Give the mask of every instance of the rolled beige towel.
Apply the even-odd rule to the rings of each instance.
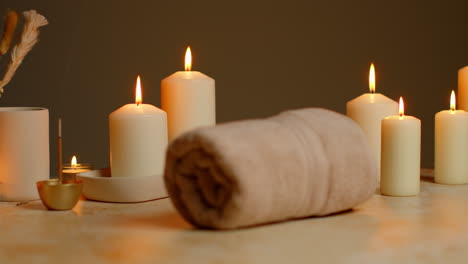
[[[228,229],[311,216],[321,216],[349,209],[366,200],[374,193],[377,183],[376,170],[368,143],[359,126],[346,116],[328,110],[316,108],[287,111],[275,116],[265,119],[232,122],[212,127],[201,128],[184,134],[171,143],[168,149],[164,176],[167,189],[173,203],[184,218],[197,227],[216,229]]]

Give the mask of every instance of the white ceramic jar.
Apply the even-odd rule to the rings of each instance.
[[[49,114],[48,109],[36,107],[0,107],[0,201],[22,201],[40,199],[36,187],[36,182],[39,181],[49,179],[50,168],[49,151]]]

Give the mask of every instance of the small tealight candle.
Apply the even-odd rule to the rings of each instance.
[[[413,196],[418,194],[420,189],[420,168],[421,136],[421,124],[420,120],[412,116],[408,116],[404,115],[404,109],[403,100],[400,96],[399,111],[399,115],[387,117],[382,120],[381,171],[381,186],[380,190],[383,195],[394,196]]]
[[[435,115],[435,159],[434,174],[435,182],[443,184],[463,184],[468,183],[468,162],[466,162],[468,155],[468,113],[462,110],[456,110],[455,105],[455,93],[452,91],[450,102],[450,110],[446,110],[439,112]]]
[[[84,172],[89,171],[93,168],[90,164],[78,164],[76,156],[73,156],[70,164],[65,164],[63,167],[62,171],[62,175],[64,180],[73,180],[76,178],[76,174]]]
[[[348,102],[347,101],[346,110],[347,116],[354,120],[362,129],[367,138],[379,172],[380,172],[381,136],[381,122],[385,117],[399,114],[398,113],[398,103],[382,94],[375,92],[376,79],[375,76],[375,69],[374,64],[371,64],[369,72],[369,93],[366,93]]]

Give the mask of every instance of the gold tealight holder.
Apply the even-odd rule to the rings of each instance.
[[[81,195],[83,185],[81,180],[71,179],[67,180],[63,179],[63,175],[62,171],[63,167],[62,154],[62,123],[59,117],[58,124],[58,138],[57,142],[58,148],[58,179],[52,179],[48,180],[40,181],[36,183],[37,187],[41,200],[46,207],[50,210],[71,210],[77,203]]]
[[[50,210],[71,210],[77,203],[81,195],[82,189],[82,180],[75,180],[65,181],[61,183],[58,179],[52,179],[50,180],[40,181],[36,183],[39,194],[42,201],[45,206]]]

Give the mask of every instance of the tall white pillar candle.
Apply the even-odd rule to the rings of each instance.
[[[394,196],[413,196],[418,194],[420,189],[420,174],[421,130],[421,121],[413,116],[404,116],[403,101],[400,97],[400,115],[387,117],[382,120],[381,173],[381,193],[385,195]]]
[[[161,175],[161,184],[165,158],[165,153],[168,142],[167,131],[167,120],[166,113],[160,109],[150,104],[142,104],[141,94],[140,79],[138,75],[137,84],[136,104],[128,104],[111,113],[109,117],[110,145],[111,173],[112,177],[127,177],[150,176]]]
[[[398,103],[379,93],[375,93],[375,73],[374,66],[372,63],[371,66],[369,76],[369,83],[370,93],[366,93],[348,102],[346,106],[347,116],[354,120],[363,130],[367,138],[373,154],[379,173],[380,171],[381,136],[381,122],[385,117],[399,114],[398,113]]]
[[[452,91],[450,103],[450,110],[438,112],[435,116],[435,163],[434,172],[435,182],[443,184],[464,184],[468,183],[468,113],[462,110],[455,110],[455,93]]]
[[[468,111],[468,66],[466,66],[458,70],[458,95],[459,109],[463,110]]]
[[[162,109],[167,112],[168,118],[168,125],[169,141],[175,138],[179,135],[189,130],[204,126],[214,125],[216,121],[215,92],[215,80],[197,71],[191,71],[191,53],[189,47],[186,52],[185,63],[185,71],[179,71],[162,80],[161,85],[161,101]]]

